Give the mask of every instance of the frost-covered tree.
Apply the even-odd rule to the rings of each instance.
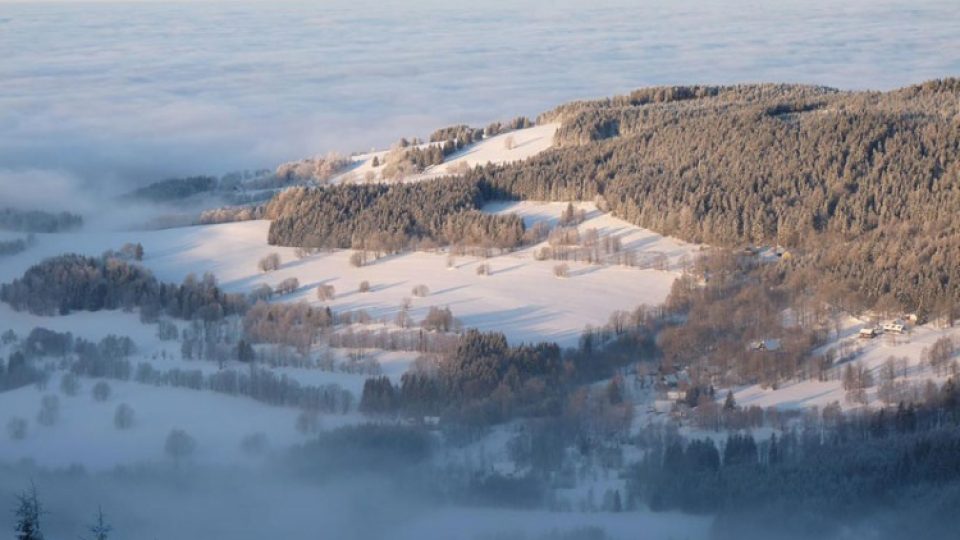
[[[88,528],[90,536],[85,540],[108,540],[110,532],[113,530],[112,526],[107,523],[102,508],[99,508],[94,523]]]
[[[425,297],[429,295],[429,289],[425,284],[420,284],[415,286],[412,290],[412,294],[417,297]]]
[[[108,400],[112,392],[110,385],[104,381],[99,381],[92,387],[92,396],[95,401],[100,402],[104,402]]]
[[[322,301],[329,301],[334,299],[335,295],[335,288],[333,285],[325,284],[321,284],[316,288],[317,294],[317,298]],[[369,289],[369,283],[368,286]]]
[[[76,396],[79,391],[80,386],[79,379],[74,373],[66,373],[61,377],[60,384],[60,389],[63,394],[67,396]]]
[[[165,441],[164,450],[167,456],[174,460],[175,464],[179,465],[180,462],[190,456],[195,452],[197,445],[196,440],[185,431],[181,429],[175,429],[170,432]]]
[[[295,277],[291,277],[283,280],[276,286],[275,291],[278,295],[282,295],[289,294],[295,291],[299,288],[299,280]]]
[[[54,395],[45,395],[41,400],[41,408],[37,416],[38,423],[45,426],[52,426],[58,422],[60,414],[60,401],[58,396]]]
[[[122,430],[130,429],[133,425],[135,420],[135,414],[133,408],[126,403],[122,403],[117,406],[114,417],[114,424],[117,429]]]
[[[365,251],[354,251],[350,256],[349,261],[352,266],[357,267],[361,267],[366,264],[367,259]]]
[[[30,491],[22,493],[17,496],[18,502],[18,506],[15,513],[16,521],[15,530],[16,536],[16,540],[43,540],[44,536],[41,530],[40,517],[43,512],[42,507],[37,495],[36,488],[32,486]]]
[[[26,438],[28,426],[27,420],[20,417],[13,417],[8,422],[6,427],[8,435],[12,440],[22,440]]]
[[[276,270],[280,267],[281,261],[279,254],[274,252],[260,259],[258,263],[258,269],[262,272],[268,272]]]

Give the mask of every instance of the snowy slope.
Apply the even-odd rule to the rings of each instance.
[[[405,177],[404,182],[414,182],[451,174],[465,166],[472,168],[478,165],[499,164],[524,160],[550,148],[553,143],[553,137],[559,127],[560,123],[551,123],[513,131],[493,136],[472,144],[451,155],[441,164],[430,167],[422,173]],[[332,179],[331,183],[348,183],[363,182],[369,173],[373,173],[375,181],[381,181],[382,166],[374,168],[372,162],[375,156],[382,164],[390,150],[382,150],[352,156],[353,165],[348,171]],[[508,148],[508,140],[513,144]],[[430,142],[420,146],[430,146]]]
[[[851,347],[860,348],[861,354],[852,362],[858,362],[872,371],[875,385],[867,391],[868,405],[873,407],[882,405],[877,396],[877,388],[880,383],[880,370],[889,357],[906,359],[907,373],[905,377],[898,373],[898,380],[916,384],[931,380],[940,385],[947,379],[946,375],[939,376],[921,362],[924,350],[932,346],[937,339],[947,336],[953,339],[955,343],[960,343],[960,326],[952,328],[940,328],[932,324],[915,327],[906,335],[886,335],[870,340],[858,340],[855,334],[864,324],[851,317],[842,335]],[[845,409],[854,408],[861,405],[847,402],[841,380],[841,374],[847,363],[842,363],[833,369],[833,379],[825,382],[813,380],[795,382],[783,385],[777,389],[764,389],[757,385],[746,387],[734,393],[737,403],[743,406],[777,407],[783,409],[793,409],[824,406],[837,402]],[[831,344],[836,347],[838,342]]]
[[[446,268],[446,254],[419,252],[387,257],[357,269],[349,264],[350,251],[336,250],[297,260],[293,249],[267,245],[267,220],[151,231],[38,235],[37,245],[23,253],[5,259],[0,268],[0,282],[9,282],[41,259],[69,251],[95,255],[128,242],[142,242],[146,253],[144,263],[163,281],[179,282],[188,274],[214,273],[226,290],[243,292],[263,283],[275,285],[287,277],[297,277],[301,289],[279,299],[285,301],[307,300],[316,303],[316,285],[327,284],[335,286],[336,298],[328,304],[335,310],[366,310],[376,319],[393,320],[404,298],[412,298],[412,316],[419,321],[431,306],[448,307],[468,327],[504,331],[512,342],[550,340],[566,345],[574,344],[585,325],[604,324],[613,310],[630,310],[641,304],[655,305],[664,301],[676,276],[680,259],[694,255],[699,248],[651,233],[596,211],[592,204],[585,204],[589,219],[579,226],[623,235],[624,247],[642,253],[665,252],[672,262],[670,271],[570,263],[570,277],[562,280],[553,276],[554,261],[534,261],[531,248],[486,259],[459,256],[453,269]],[[537,219],[556,220],[566,204],[513,203],[494,207],[490,211],[522,213],[529,222]],[[280,270],[263,275],[256,270],[257,260],[270,253],[279,253],[283,262]],[[426,298],[413,297],[411,289],[422,283],[431,290]],[[476,267],[484,262],[491,267],[491,276],[477,276]],[[360,281],[370,281],[371,293],[356,292]],[[11,325],[0,320],[0,328]]]
[[[58,392],[58,377],[54,377],[44,392],[31,386],[0,393],[0,426],[6,426],[10,418],[21,417],[29,422],[27,438],[17,441],[8,439],[5,432],[0,449],[0,461],[9,463],[28,458],[44,466],[61,467],[78,464],[92,470],[110,469],[117,465],[168,460],[164,453],[164,441],[172,429],[183,429],[197,441],[195,461],[225,464],[241,463],[249,459],[240,449],[240,442],[245,436],[263,432],[272,448],[281,448],[304,439],[295,429],[297,410],[270,406],[248,399],[186,389],[154,386],[110,380],[112,395],[107,402],[95,402],[89,393],[96,379],[81,378],[81,390],[76,396],[68,397]],[[42,396],[55,393],[60,398],[60,419],[52,426],[43,426],[35,421]],[[114,425],[115,410],[119,403],[128,403],[135,412],[135,424],[130,430],[118,430]]]

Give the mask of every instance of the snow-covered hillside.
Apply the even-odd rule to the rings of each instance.
[[[929,350],[937,340],[946,337],[960,344],[960,326],[943,328],[931,323],[911,328],[906,334],[886,334],[869,340],[858,338],[857,333],[860,329],[872,325],[851,316],[845,323],[839,339],[833,340],[824,350],[832,348],[838,351],[842,346],[853,358],[834,367],[831,371],[832,379],[827,381],[810,380],[790,382],[775,389],[755,385],[743,388],[735,393],[737,403],[744,406],[775,407],[781,409],[796,409],[825,406],[836,402],[845,409],[867,406],[877,407],[885,405],[878,394],[884,366],[892,358],[898,383],[919,388],[928,381],[934,381],[939,387],[952,374],[945,368],[939,375],[928,365],[923,362],[924,352]],[[874,384],[866,390],[867,404],[853,403],[846,399],[846,392],[842,385],[842,373],[848,364],[861,365],[871,372]]]
[[[449,156],[441,164],[432,166],[421,173],[405,177],[404,182],[414,182],[456,173],[466,167],[472,168],[478,165],[499,164],[524,160],[550,148],[553,144],[553,137],[559,127],[560,123],[550,123],[511,131],[493,136],[472,144]],[[332,183],[346,182],[350,183],[363,182],[370,178],[376,181],[382,181],[382,166],[374,167],[372,162],[376,156],[378,162],[383,162],[391,151],[381,150],[352,156],[353,165],[345,172],[332,179]]]
[[[189,274],[213,273],[227,291],[248,292],[261,283],[273,286],[288,277],[298,278],[301,287],[294,293],[277,298],[283,301],[305,300],[320,304],[315,292],[318,285],[333,285],[337,296],[327,303],[334,310],[365,310],[375,319],[393,319],[406,297],[412,299],[411,314],[416,321],[424,317],[431,306],[449,307],[466,327],[504,331],[512,342],[550,340],[566,346],[574,345],[585,325],[603,325],[614,310],[630,310],[641,304],[656,305],[665,299],[683,261],[691,259],[699,248],[636,227],[598,211],[592,203],[580,203],[588,218],[577,227],[583,231],[593,229],[622,238],[623,249],[635,252],[639,259],[661,253],[669,262],[666,270],[570,262],[569,277],[559,279],[552,274],[556,261],[536,261],[532,254],[539,246],[488,258],[459,256],[449,269],[445,253],[415,252],[386,257],[359,268],[350,265],[350,250],[334,250],[298,259],[294,249],[271,246],[266,243],[269,221],[255,221],[150,231],[39,235],[36,247],[6,260],[0,268],[0,282],[9,282],[41,259],[67,252],[96,255],[129,242],[142,242],[146,254],[143,262],[163,281],[179,282]],[[525,202],[493,205],[489,212],[517,212],[530,224],[540,220],[555,223],[567,205],[563,203]],[[275,251],[283,260],[279,270],[265,274],[257,271],[258,260]],[[430,292],[423,299],[412,294],[413,286],[426,285]],[[361,281],[369,281],[370,293],[357,292]],[[477,266],[489,265],[490,275],[478,275]]]

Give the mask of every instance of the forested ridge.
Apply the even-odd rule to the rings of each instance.
[[[794,250],[791,265],[816,267],[825,277],[874,301],[882,297],[928,314],[944,310],[944,303],[960,300],[960,110],[960,79],[946,79],[890,92],[843,92],[817,87],[779,85],[655,88],[612,99],[568,104],[544,115],[540,119],[563,122],[557,136],[558,147],[523,162],[471,171],[465,177],[478,183],[486,197],[566,201],[599,199],[616,215],[638,225],[690,241],[726,246],[778,243]]]
[[[489,216],[478,212],[484,201],[476,182],[457,179],[442,179],[408,184],[380,184],[324,186],[315,188],[299,187],[286,190],[273,199],[266,208],[266,218],[272,219],[268,239],[271,244],[317,248],[360,248],[396,252],[422,240],[443,244],[461,242],[479,243],[488,242],[492,247],[509,248],[518,245],[524,232],[522,220],[516,216]]]

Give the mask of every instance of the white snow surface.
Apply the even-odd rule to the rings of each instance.
[[[775,389],[753,385],[734,391],[737,405],[744,406],[774,407],[780,409],[799,409],[826,406],[836,402],[845,410],[864,406],[861,404],[848,402],[842,384],[842,371],[849,362],[861,363],[873,373],[874,386],[867,390],[867,407],[875,407],[884,405],[877,396],[881,368],[889,357],[906,359],[907,372],[906,377],[899,373],[897,380],[915,384],[931,380],[939,386],[947,380],[947,375],[937,376],[930,367],[922,363],[923,352],[943,337],[948,337],[960,344],[960,326],[944,328],[932,323],[914,327],[906,334],[900,335],[885,334],[870,340],[858,339],[857,334],[861,328],[874,325],[850,316],[844,323],[840,336],[823,349],[836,348],[843,340],[851,350],[859,350],[857,357],[853,360],[836,365],[832,370],[831,380],[826,381],[810,380],[789,382]],[[719,399],[723,399],[725,392],[718,392]]]
[[[552,147],[554,135],[559,127],[560,123],[548,123],[527,128],[515,130],[489,137],[469,145],[447,157],[443,163],[429,167],[422,173],[411,175],[403,179],[404,182],[414,182],[454,174],[456,170],[464,165],[472,168],[478,165],[499,164],[525,160]],[[382,181],[383,163],[390,150],[380,150],[352,156],[353,165],[349,170],[332,179],[330,183],[358,183],[364,181],[368,173],[373,173],[375,181]],[[375,156],[382,165],[374,168],[372,161]],[[425,147],[435,143],[426,143],[420,146]],[[508,148],[508,140],[512,141],[513,145]]]
[[[21,254],[6,258],[0,268],[0,282],[10,282],[41,259],[69,252],[96,255],[129,242],[142,242],[145,252],[144,264],[162,281],[180,282],[189,274],[212,272],[227,291],[246,292],[263,283],[274,286],[287,277],[297,277],[301,287],[292,294],[275,298],[279,301],[305,300],[318,305],[315,288],[322,283],[335,286],[336,298],[327,304],[336,311],[365,309],[375,319],[393,320],[405,297],[412,300],[411,316],[419,322],[431,306],[449,307],[466,327],[504,331],[511,343],[553,340],[564,346],[574,345],[585,325],[603,325],[614,310],[631,310],[641,304],[656,305],[665,300],[683,259],[693,257],[699,247],[652,233],[596,210],[592,203],[579,203],[588,213],[580,229],[596,228],[605,234],[622,235],[624,249],[636,250],[639,258],[652,253],[667,254],[672,266],[667,271],[570,262],[569,278],[559,279],[552,274],[556,261],[534,261],[533,252],[538,246],[488,258],[457,257],[453,268],[446,268],[446,253],[415,252],[381,258],[358,269],[349,264],[350,250],[336,250],[298,259],[294,249],[267,245],[268,221],[254,221],[149,231],[89,232],[37,235],[37,244]],[[516,202],[493,205],[487,210],[500,213],[517,212],[529,223],[539,220],[557,221],[567,203]],[[283,261],[280,270],[264,274],[257,271],[257,260],[276,251]],[[54,326],[53,318],[18,315],[36,326]],[[12,326],[13,311],[0,311],[0,329]],[[431,293],[425,298],[414,297],[411,290],[418,284],[426,285]],[[75,315],[79,324],[97,326],[89,314]],[[488,264],[492,274],[483,276],[476,274],[477,265]],[[358,293],[360,281],[370,281],[370,293]]]
[[[90,394],[96,379],[82,378],[80,392],[72,397],[59,393],[59,376],[54,376],[44,391],[31,386],[0,393],[0,425],[5,426],[14,416],[28,420],[27,438],[17,441],[5,437],[0,447],[0,462],[12,463],[27,459],[49,468],[80,465],[89,470],[108,470],[120,465],[166,461],[163,444],[172,429],[183,429],[198,442],[191,460],[200,463],[239,464],[251,459],[241,452],[240,443],[243,437],[256,433],[264,434],[272,448],[282,448],[304,439],[295,429],[296,409],[269,406],[250,399],[188,389],[156,386],[113,380],[107,381],[113,391],[107,402],[96,402]],[[35,421],[42,397],[49,394],[59,395],[60,418],[53,426],[44,426]],[[126,403],[134,409],[135,421],[130,430],[119,430],[114,425],[114,414],[119,403]],[[343,419],[325,415],[323,421]]]

